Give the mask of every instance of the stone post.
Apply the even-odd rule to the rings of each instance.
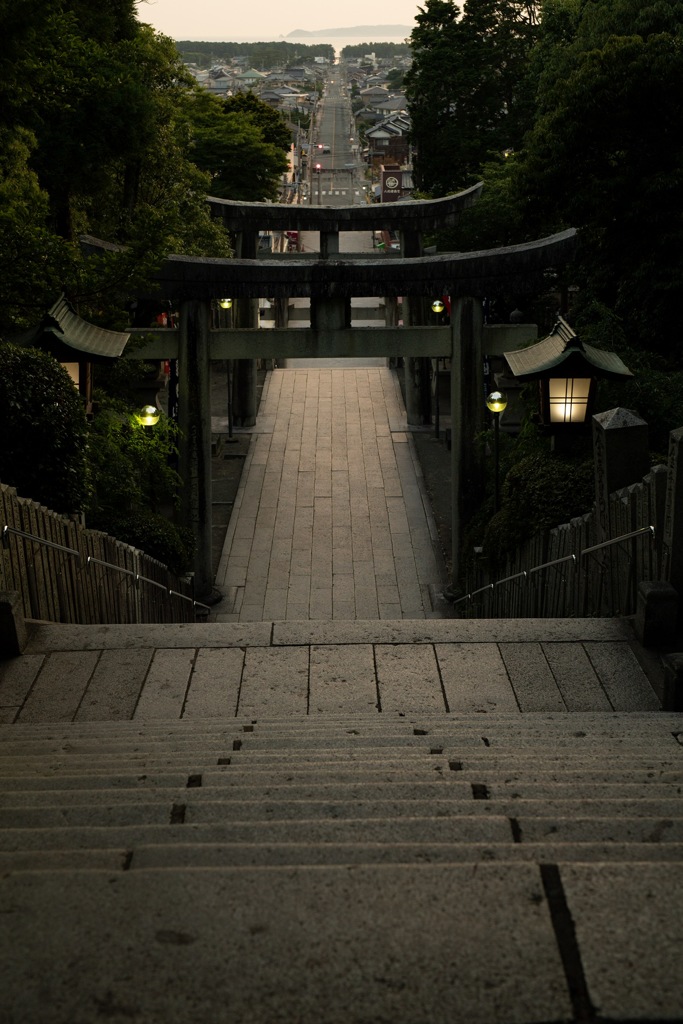
[[[196,545],[194,566],[196,598],[201,601],[210,596],[213,585],[212,556],[211,427],[209,352],[209,335],[210,307],[208,302],[189,300],[181,304],[179,347],[179,425],[181,432],[179,472],[183,483],[181,505],[184,524],[192,530]]]
[[[28,642],[28,634],[21,603],[20,593],[14,591],[0,591],[0,659],[15,657],[21,654]]]
[[[622,488],[640,481],[650,470],[647,423],[636,413],[629,409],[617,408],[593,416],[593,443],[597,515],[600,539],[608,539],[610,535],[609,506],[609,495]]]

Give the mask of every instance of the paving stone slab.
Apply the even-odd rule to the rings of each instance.
[[[368,645],[360,645],[350,648],[332,645],[321,648],[314,644],[310,651],[310,708],[313,713],[340,712],[351,715],[357,712],[366,713],[378,705],[373,648]]]
[[[46,659],[23,706],[19,715],[19,721],[26,723],[47,718],[51,721],[70,721],[75,717],[86,689],[94,671],[99,657],[99,651],[75,650],[55,653]]]
[[[270,648],[256,648],[245,651],[245,663],[236,711],[241,716],[254,714],[257,708],[262,712],[275,714],[302,713],[307,709],[308,695],[309,657],[306,649],[293,649],[277,652]]]
[[[24,655],[12,659],[0,661],[0,707],[17,707],[23,704],[43,664],[44,655]]]
[[[436,645],[435,649],[448,708],[451,713],[509,712],[518,713],[519,707],[497,644],[493,643],[449,643]]]
[[[196,656],[196,650],[192,648],[178,649],[157,649],[132,716],[137,722],[174,719],[181,716]]]
[[[378,685],[381,707],[391,711],[398,711],[406,708],[431,711],[445,709],[445,704],[440,675],[433,647],[417,645],[376,645],[374,649]]]
[[[659,701],[646,679],[642,670],[632,650],[627,646],[620,644],[604,644],[586,643],[585,648],[604,689],[613,707],[618,710],[629,711],[656,711],[659,707]]]
[[[182,714],[187,719],[213,717],[224,719],[234,717],[237,708],[244,662],[244,650],[241,646],[227,647],[205,648],[198,650]]]
[[[564,1021],[571,1016],[563,970],[537,869],[529,864],[462,866],[242,869],[202,872],[59,873],[56,881],[41,873],[11,875],[0,883],[3,899],[13,907],[13,927],[1,934],[5,1001],[13,1024],[83,1022],[103,1013],[158,1024],[227,1020],[234,1024],[298,1021],[302,1024],[345,1024],[389,1020],[396,1024],[527,1024],[531,1021]]]
[[[75,716],[77,720],[87,721],[98,720],[113,721],[131,719],[137,703],[154,653],[153,649],[140,647],[133,649],[103,651],[94,670]]]

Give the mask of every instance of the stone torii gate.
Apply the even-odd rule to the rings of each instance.
[[[548,286],[548,272],[566,263],[574,250],[574,228],[534,242],[481,252],[422,256],[422,232],[456,222],[463,208],[478,197],[480,185],[466,191],[445,199],[347,207],[306,207],[271,204],[243,204],[210,198],[212,210],[236,236],[236,259],[168,256],[156,275],[155,299],[171,301],[180,311],[179,328],[133,331],[150,339],[130,357],[145,360],[177,359],[179,376],[179,424],[182,432],[180,473],[184,482],[183,509],[185,520],[196,535],[195,584],[198,598],[207,597],[213,586],[211,559],[211,436],[209,365],[211,360],[246,360],[241,386],[252,392],[255,415],[255,359],[369,357],[404,358],[408,386],[410,365],[414,359],[445,357],[451,359],[451,459],[453,578],[457,580],[463,496],[475,474],[473,437],[483,429],[483,298],[505,290],[525,295]],[[384,297],[388,307],[400,296],[408,307],[403,326],[354,327],[351,317],[351,297]],[[258,231],[320,231],[320,253],[257,256]],[[400,233],[401,254],[340,254],[339,231],[370,231],[390,229]],[[416,313],[428,300],[445,295],[452,297],[450,326],[424,326]],[[306,296],[311,304],[310,329],[287,327],[287,299]],[[237,312],[231,328],[211,328],[211,308],[224,295],[236,300]],[[280,312],[274,329],[258,329],[258,298],[274,299]],[[524,324],[507,347],[514,348],[535,337]]]

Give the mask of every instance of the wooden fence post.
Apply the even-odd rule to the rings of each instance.
[[[667,492],[665,505],[663,549],[664,579],[673,585],[680,596],[683,586],[683,474],[681,462],[683,439],[683,427],[670,432],[669,455],[668,463],[669,467]]]

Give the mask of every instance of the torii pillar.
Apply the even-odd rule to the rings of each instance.
[[[209,359],[210,349],[210,304],[206,301],[190,300],[182,302],[180,312],[179,355],[179,426],[181,433],[179,472],[184,485],[181,494],[181,506],[184,525],[191,529],[195,537],[194,580],[195,599],[202,601],[209,597],[213,587],[212,554],[211,420]]]

